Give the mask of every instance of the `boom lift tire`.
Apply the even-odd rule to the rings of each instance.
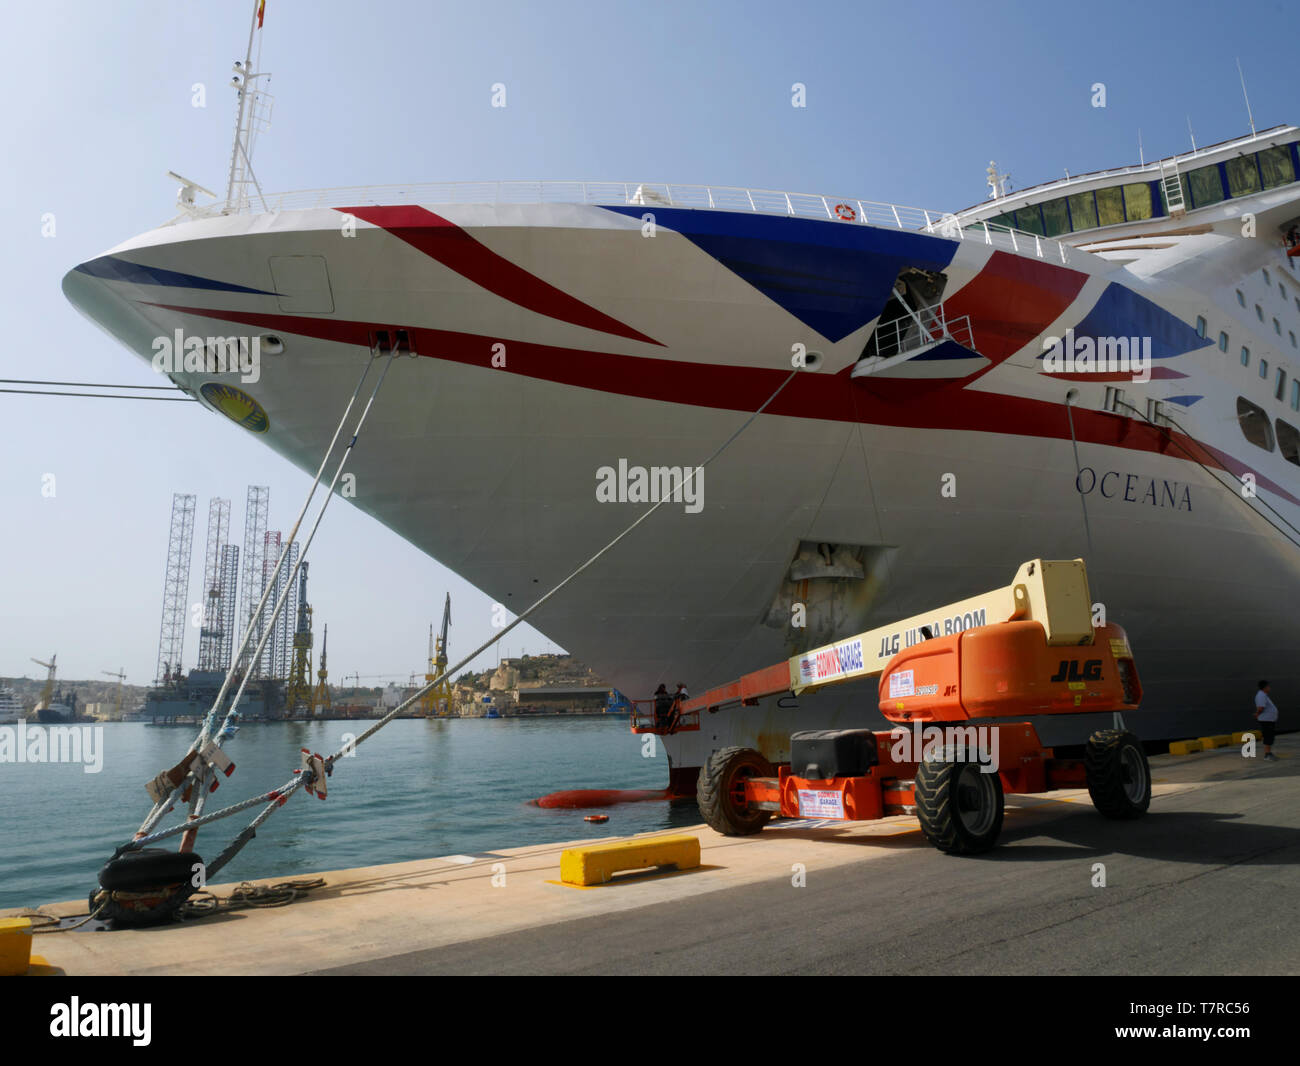
[[[1151,797],[1151,777],[1148,761],[1141,743],[1133,733],[1116,730],[1099,730],[1090,737],[1085,752],[1085,767],[1088,790],[1095,809],[1107,818],[1125,820],[1141,817],[1148,809]]]
[[[715,750],[701,769],[697,782],[697,800],[700,811],[707,824],[716,831],[729,837],[757,834],[773,816],[773,811],[750,809],[744,797],[744,780],[755,777],[775,777],[775,769],[758,751],[735,746]]]
[[[949,854],[977,854],[991,849],[999,836],[1004,816],[1004,796],[1000,775],[996,772],[982,774],[979,763],[973,761],[928,759],[919,764],[915,777],[915,806],[923,833],[933,846]]]

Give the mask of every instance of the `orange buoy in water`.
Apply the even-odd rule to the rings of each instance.
[[[594,823],[603,823],[609,820],[609,815],[588,815],[584,817],[584,821]]]
[[[529,802],[533,805],[544,808],[561,808],[574,809],[606,807],[621,803],[669,799],[671,791],[667,789],[651,790],[583,789],[581,790],[566,790],[552,793]]]

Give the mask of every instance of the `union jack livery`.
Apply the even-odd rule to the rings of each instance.
[[[362,366],[375,350],[400,349],[353,461],[358,506],[516,612],[625,528],[646,504],[597,499],[601,468],[695,469],[771,398],[770,404],[709,466],[700,508],[664,507],[532,617],[535,625],[632,697],[684,680],[696,690],[998,584],[1025,558],[1085,558],[1097,609],[1122,622],[1143,665],[1145,704],[1127,725],[1146,738],[1227,730],[1262,676],[1283,692],[1300,683],[1294,603],[1300,595],[1300,285],[1292,256],[1300,213],[1300,130],[1287,125],[1157,162],[1072,177],[947,214],[834,196],[638,183],[531,182],[391,187],[261,196],[234,175],[226,202],[201,208],[187,183],[179,217],[69,271],[62,285],[70,302],[144,360],[154,359],[158,337],[204,338],[197,360],[173,361],[168,377],[206,408],[231,418],[305,471],[315,471]],[[664,735],[674,788],[688,794],[711,750],[734,744],[788,762],[791,730],[877,724],[875,681],[700,716],[699,728]],[[208,363],[211,346],[253,336],[261,343],[258,375]],[[1099,723],[1083,714],[1044,726],[1044,743],[1080,741]],[[810,671],[853,669],[838,655]]]

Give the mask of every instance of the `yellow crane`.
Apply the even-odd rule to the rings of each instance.
[[[293,718],[300,709],[309,718],[312,714],[312,690],[311,686],[312,660],[311,652],[313,641],[311,619],[313,611],[307,600],[307,588],[308,562],[302,562],[299,574],[298,617],[292,644],[293,654],[290,675],[285,692],[285,717]]]
[[[311,702],[313,714],[320,714],[331,710],[331,701],[330,690],[327,680],[327,651],[328,627],[326,624],[323,634],[322,651],[318,676],[318,682],[313,692]]]
[[[49,663],[32,657],[32,661],[43,667],[47,668],[47,678],[36,706],[37,710],[48,707],[53,695],[56,671],[57,654],[53,654]]]
[[[426,683],[431,682],[446,671],[448,663],[448,631],[450,624],[450,596],[447,592],[444,607],[444,612],[440,633],[435,644],[432,625],[430,629],[429,644],[429,671],[425,675]],[[420,700],[421,713],[426,716],[448,717],[452,712],[453,698],[449,679],[444,678],[441,683],[428,691]]]
[[[104,671],[100,671],[105,675],[118,678],[118,684],[116,692],[115,719],[120,721],[122,713],[123,691],[123,683],[126,676],[125,672],[120,667],[118,672]]]

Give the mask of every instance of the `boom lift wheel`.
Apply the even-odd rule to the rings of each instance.
[[[773,767],[759,752],[735,746],[715,750],[701,769],[697,782],[697,799],[700,811],[708,825],[716,831],[728,836],[752,835],[759,832],[772,816],[772,812],[750,808],[745,796],[744,783],[748,778],[776,776]]]
[[[1146,754],[1139,739],[1133,733],[1116,730],[1099,730],[1090,737],[1085,752],[1085,767],[1088,790],[1096,811],[1110,819],[1132,819],[1140,817],[1148,810],[1151,796],[1151,777]]]
[[[1004,796],[1000,776],[997,772],[982,773],[979,762],[929,759],[919,764],[915,777],[915,805],[923,833],[935,848],[950,854],[976,854],[993,848],[1001,829],[1004,813]]]

